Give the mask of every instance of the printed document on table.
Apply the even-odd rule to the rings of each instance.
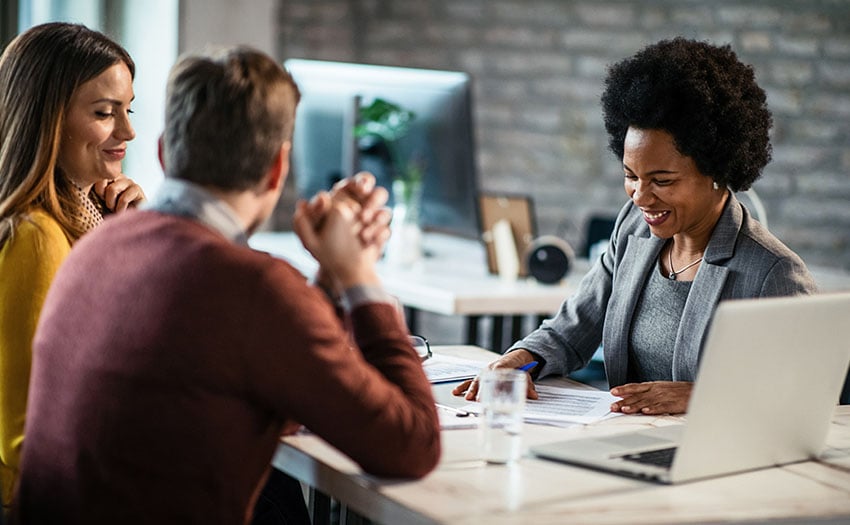
[[[591,423],[612,415],[609,405],[621,398],[612,395],[607,390],[586,390],[550,385],[534,385],[540,398],[536,400],[526,399],[525,420],[531,423],[556,424],[567,423]]]
[[[610,405],[619,398],[603,390],[587,390],[570,387],[540,384],[536,384],[535,388],[539,396],[537,400],[527,399],[524,415],[524,420],[529,423],[568,426],[574,424],[586,424],[619,414],[610,413]],[[476,402],[463,407],[467,411],[481,414],[482,410],[481,404]]]
[[[435,354],[423,363],[423,367],[426,375],[431,383],[437,383],[470,379],[476,377],[482,368],[487,366],[489,362],[466,359],[453,356]]]

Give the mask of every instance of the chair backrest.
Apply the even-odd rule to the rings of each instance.
[[[754,189],[750,188],[749,190],[742,192],[738,192],[735,194],[739,201],[742,201],[747,208],[760,223],[767,229],[769,229],[766,209],[762,201]]]

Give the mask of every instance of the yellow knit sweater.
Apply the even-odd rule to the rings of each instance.
[[[0,479],[3,505],[8,506],[18,471],[23,435],[32,354],[31,345],[39,314],[51,281],[59,266],[69,253],[70,243],[57,222],[42,210],[35,210],[30,214],[29,219],[22,222],[11,237],[0,249]]]

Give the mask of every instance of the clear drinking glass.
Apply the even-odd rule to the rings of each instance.
[[[526,396],[526,372],[510,369],[483,370],[479,376],[480,381],[478,399],[482,403],[483,413],[483,420],[480,425],[481,440],[484,459],[490,463],[510,463],[518,460],[521,454],[521,437]]]

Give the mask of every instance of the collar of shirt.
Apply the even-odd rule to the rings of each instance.
[[[248,238],[236,215],[228,205],[197,184],[180,179],[166,178],[161,185],[154,198],[143,206],[145,209],[188,218],[195,220],[218,232],[236,244],[248,246]],[[379,286],[359,285],[343,291],[342,298],[342,305],[347,311],[364,304],[381,302],[398,305],[397,301]]]
[[[184,180],[172,178],[166,178],[161,185],[155,196],[144,208],[167,214],[189,218],[195,220],[220,233],[228,239],[237,244],[248,246],[248,237],[233,210],[225,203],[199,185]]]

